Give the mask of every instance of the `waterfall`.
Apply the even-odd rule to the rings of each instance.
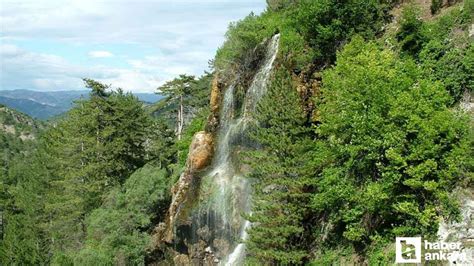
[[[190,253],[196,250],[203,250],[215,260],[211,263],[219,263],[219,265],[241,265],[245,256],[245,246],[243,242],[247,237],[247,230],[251,223],[243,218],[242,214],[251,212],[250,204],[251,186],[248,178],[244,177],[236,163],[233,154],[239,146],[245,146],[242,139],[248,127],[252,127],[252,115],[256,108],[257,103],[266,92],[266,86],[278,51],[279,33],[268,42],[265,57],[245,94],[240,114],[238,115],[235,96],[236,92],[236,85],[232,84],[225,90],[220,113],[220,125],[217,135],[217,144],[214,159],[209,171],[203,175],[198,205],[191,214],[191,221],[190,228],[184,229],[186,237],[185,242],[194,245]]]
[[[278,50],[279,34],[274,36],[269,44],[264,64],[262,66],[256,74],[245,96],[242,116],[234,122],[236,126],[241,131],[245,131],[249,121],[252,117],[252,113],[254,113],[258,102],[266,92],[266,88],[269,76],[273,67],[273,63],[276,57]],[[227,266],[242,264],[245,256],[245,243],[238,243],[232,252],[228,256],[224,264]],[[240,212],[250,213],[250,188],[248,180],[243,179],[239,176],[235,176],[238,182],[240,182],[242,186],[246,188],[245,193],[240,196],[245,200],[245,204]],[[251,224],[250,222],[240,217],[243,222],[239,235],[240,241],[242,242],[247,240],[247,230]],[[229,137],[223,140],[228,141]],[[223,119],[227,119],[224,116]]]

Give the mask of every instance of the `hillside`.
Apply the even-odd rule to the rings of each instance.
[[[210,62],[212,72],[197,77],[184,73],[158,87],[164,98],[157,103],[145,104],[132,94],[91,79],[83,79],[88,96],[73,103],[69,110],[44,127],[27,116],[5,107],[0,107],[0,132],[5,148],[0,195],[2,226],[0,249],[0,265],[206,265],[391,265],[410,258],[424,265],[473,265],[474,139],[474,28],[473,23],[474,1],[267,0],[267,8],[259,15],[253,13],[229,25],[224,41]],[[456,247],[444,251],[433,247],[420,250],[408,240],[395,244],[400,237],[431,242],[456,242]],[[47,102],[52,96],[30,96],[39,104],[58,105],[62,101]],[[430,257],[438,252],[449,252],[448,259]]]
[[[451,258],[452,263],[472,265],[470,233],[449,234],[457,229],[466,232],[471,229],[472,199],[464,195],[472,195],[472,116],[458,106],[468,106],[473,90],[474,56],[472,29],[473,1],[417,1],[399,4],[387,1],[343,4],[337,1],[276,1],[268,1],[268,10],[259,16],[252,14],[229,27],[224,45],[220,47],[213,62],[215,70],[210,106],[211,112],[205,130],[195,134],[188,154],[186,167],[172,190],[172,200],[166,217],[154,230],[155,249],[163,254],[155,260],[177,265],[221,264],[232,265],[388,265],[394,262],[394,238],[401,236],[423,236],[424,240],[460,241],[465,247],[456,250],[467,256]]]
[[[11,161],[14,156],[27,153],[29,149],[33,144],[44,127],[42,123],[36,121],[32,118],[26,115],[0,104],[0,142],[2,166],[5,167],[6,164]]]

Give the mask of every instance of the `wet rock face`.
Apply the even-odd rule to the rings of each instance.
[[[217,74],[216,74],[212,82],[210,101],[210,107],[211,113],[209,117],[208,118],[208,122],[206,126],[206,131],[212,133],[216,132],[219,124],[219,119],[220,107],[222,91],[225,86],[224,85],[220,80]]]
[[[157,247],[162,246],[163,242],[171,243],[174,238],[174,229],[176,225],[181,220],[182,216],[186,216],[185,210],[192,204],[195,199],[195,188],[199,182],[196,178],[196,172],[202,170],[208,166],[212,160],[214,150],[213,139],[213,134],[202,131],[195,134],[191,143],[185,170],[181,175],[179,180],[172,188],[172,201],[168,211],[168,215],[164,222],[159,224],[156,228],[153,236],[155,245]]]
[[[192,142],[190,146],[187,162],[188,169],[192,172],[201,170],[207,166],[208,166],[211,161],[213,153],[213,138],[212,134],[202,131],[196,133],[193,138]]]
[[[266,85],[269,79],[278,50],[279,34],[262,44],[258,54],[258,62],[250,60],[248,64],[252,66],[247,73],[226,86],[216,75],[213,81],[210,104],[211,112],[205,131],[196,133],[190,147],[185,169],[172,189],[172,201],[167,216],[162,224],[155,228],[154,236],[155,248],[164,250],[169,254],[173,254],[174,264],[179,265],[185,264],[192,265],[211,265],[224,264],[228,261],[233,265],[245,256],[244,245],[238,242],[246,239],[246,230],[251,224],[242,217],[242,213],[250,212],[250,204],[249,197],[251,190],[250,183],[238,170],[234,163],[234,148],[249,145],[241,140],[244,131],[255,124],[250,123],[257,103],[266,91]],[[249,81],[241,106],[242,111],[237,115],[237,105],[234,97],[237,80]],[[212,163],[212,169],[206,169]]]
[[[221,88],[222,87],[218,79],[218,77],[216,74],[212,82],[212,84],[210,100],[210,104],[211,112],[214,113],[218,113],[219,111],[220,100]]]

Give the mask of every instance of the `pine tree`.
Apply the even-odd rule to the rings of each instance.
[[[2,215],[3,237],[0,242],[0,264],[5,265],[37,265],[44,264],[47,260],[49,240],[46,236],[44,224],[47,219],[44,210],[44,192],[47,186],[47,170],[39,152],[27,158],[22,157],[10,162],[10,166],[8,178],[11,182],[6,188],[10,196],[3,206]]]
[[[154,158],[147,146],[152,127],[152,121],[146,114],[137,98],[129,93],[125,94],[122,90],[108,91],[109,87],[92,80],[85,80],[87,87],[91,89],[90,99],[77,101],[75,106],[57,126],[49,130],[45,137],[45,148],[51,159],[49,165],[53,168],[48,198],[47,210],[51,216],[50,231],[54,250],[76,250],[81,247],[85,238],[86,228],[85,219],[87,214],[101,205],[103,195],[113,187],[124,183],[130,174],[146,163],[146,157]]]
[[[168,97],[169,104],[177,104],[176,132],[177,137],[180,141],[183,132],[185,121],[185,105],[187,105],[188,96],[191,94],[195,77],[183,74],[179,76],[179,77],[165,83],[165,84],[158,88],[159,92]]]
[[[250,153],[250,160],[252,167],[251,177],[255,178],[252,213],[248,218],[254,225],[249,230],[248,248],[251,257],[255,258],[262,263],[279,264],[301,263],[308,254],[304,248],[304,244],[308,239],[307,231],[303,226],[303,222],[307,217],[307,209],[312,181],[308,174],[308,166],[305,161],[310,145],[310,132],[296,92],[286,71],[282,69],[277,74],[276,78],[269,87],[267,95],[259,102],[257,109],[257,117],[258,125],[250,135],[262,148]]]

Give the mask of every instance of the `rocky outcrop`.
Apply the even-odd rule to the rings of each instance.
[[[213,138],[212,134],[202,131],[196,133],[193,138],[192,142],[190,146],[189,151],[187,162],[187,166],[191,172],[199,171],[208,166],[212,158],[213,152]]]
[[[313,69],[309,68],[297,73],[293,73],[292,77],[293,83],[300,97],[303,109],[309,120],[315,122],[319,122],[319,111],[316,106],[314,99],[321,97],[321,93],[320,89],[322,80],[321,73]]]
[[[174,264],[174,265],[179,266],[186,266],[191,265],[191,263],[188,256],[183,254],[178,254],[180,255],[175,256],[173,260]]]
[[[461,197],[461,220],[457,222],[448,222],[442,221],[439,226],[438,235],[439,240],[446,242],[461,242],[461,248],[454,251],[460,255],[453,259],[449,260],[448,265],[474,265],[474,224],[473,220],[474,216],[474,189],[469,189],[460,193]]]
[[[249,117],[237,112],[242,110],[251,112],[255,111],[255,104],[264,93],[278,50],[279,35],[275,35],[272,39],[267,40],[257,47],[251,60],[245,59],[243,72],[238,71],[224,82],[215,74],[211,89],[210,106],[211,113],[208,119],[205,131],[196,133],[190,146],[185,168],[178,181],[172,188],[172,200],[166,218],[155,229],[153,236],[156,251],[160,250],[167,254],[168,262],[177,265],[217,265],[228,258],[238,258],[242,256],[244,250],[238,240],[244,238],[245,230],[250,223],[245,221],[241,214],[248,211],[248,196],[250,192],[249,183],[237,173],[232,158],[234,146],[246,144],[242,141],[243,131]],[[211,170],[206,168],[213,161],[214,151],[216,145],[216,159]],[[219,136],[219,144],[215,145],[214,136]],[[237,87],[247,90],[236,92]],[[241,97],[233,97],[240,92]]]
[[[219,119],[220,107],[222,91],[225,85],[222,81],[220,81],[219,77],[216,73],[212,82],[210,101],[210,107],[211,113],[209,117],[208,116],[208,121],[206,127],[206,131],[212,133],[216,132],[219,124]]]
[[[474,265],[474,220],[473,222],[474,214],[474,188],[470,187],[465,189],[453,192],[453,197],[456,197],[460,199],[461,207],[460,206],[461,219],[456,222],[441,221],[437,233],[439,241],[450,242],[457,242],[461,243],[461,248],[454,251],[458,255],[448,261],[447,265]],[[474,100],[470,92],[465,91],[462,99],[460,103],[460,108],[471,116],[471,122],[474,118]]]
[[[219,112],[220,99],[221,89],[221,84],[218,79],[218,75],[215,75],[215,76],[212,82],[211,92],[210,101],[210,106],[211,112],[215,114]]]
[[[172,243],[174,236],[174,230],[176,225],[180,218],[185,216],[185,211],[193,202],[195,190],[198,188],[199,180],[196,180],[196,173],[202,170],[209,165],[212,159],[214,148],[212,134],[202,131],[195,134],[191,143],[185,170],[181,175],[179,180],[172,188],[172,201],[168,211],[168,215],[164,223],[160,223],[155,229],[154,240],[156,247],[160,246],[164,243]]]

